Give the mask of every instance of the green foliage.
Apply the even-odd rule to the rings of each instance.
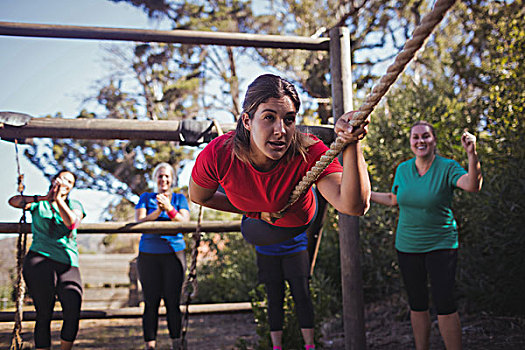
[[[376,301],[400,290],[400,282],[396,256],[393,247],[393,231],[397,214],[388,208],[373,206],[367,215],[360,220],[360,238],[363,285],[365,302]],[[314,272],[314,280],[323,280],[323,292],[330,301],[330,306],[323,309],[329,314],[336,315],[341,312],[342,304],[339,235],[338,213],[331,207],[324,225],[322,240]]]
[[[14,287],[16,279],[13,276],[11,279],[13,283],[7,284],[0,286],[0,309],[4,309],[4,304],[6,309],[9,308],[13,307],[16,296],[14,289]],[[6,300],[5,304],[4,300]]]
[[[227,236],[222,235],[226,239],[216,239],[208,234],[204,236],[201,245],[207,245],[212,253],[200,258],[201,262],[199,267],[198,274],[199,292],[195,300],[196,303],[204,303],[239,302],[248,300],[249,291],[253,289],[257,283],[257,268],[255,262],[255,252],[253,246],[246,243],[242,237],[237,233],[233,233]]]
[[[516,277],[525,275],[525,265],[521,256],[525,242],[522,234],[524,222],[524,187],[525,152],[522,140],[525,129],[523,115],[525,79],[523,66],[524,54],[524,16],[520,1],[507,4],[473,1],[461,5],[459,10],[454,12],[445,36],[427,49],[414,69],[406,74],[373,116],[366,141],[365,156],[369,163],[373,189],[377,191],[389,191],[393,178],[393,171],[400,162],[412,157],[409,151],[408,134],[410,126],[417,120],[426,120],[436,127],[439,153],[446,157],[456,159],[467,169],[466,155],[460,144],[460,136],[464,127],[478,135],[478,150],[484,176],[482,192],[473,194],[456,191],[453,208],[458,225],[461,245],[457,284],[462,297],[466,298],[471,309],[513,314],[524,314],[525,304],[522,294],[524,280]],[[372,208],[362,221],[363,270],[366,290],[370,276],[376,289],[367,291],[379,297],[399,288],[399,282],[394,282],[398,273],[392,246],[397,211],[372,204]],[[443,42],[448,41],[449,48],[443,52]],[[458,38],[458,28],[464,31]]]
[[[525,280],[519,276],[525,276],[525,263],[522,257],[525,240],[523,229],[525,222],[525,147],[523,143],[525,132],[524,110],[525,100],[525,69],[522,64],[525,59],[525,15],[522,1],[514,1],[507,4],[485,4],[481,2],[473,2],[469,18],[463,18],[466,27],[485,36],[482,45],[484,57],[483,61],[469,61],[459,73],[478,91],[479,98],[472,101],[472,108],[483,113],[479,146],[480,157],[483,163],[484,184],[481,193],[477,194],[475,200],[471,194],[462,195],[459,226],[462,234],[462,258],[464,262],[460,267],[459,288],[468,298],[472,309],[511,314],[525,314],[525,300],[523,296]],[[460,51],[456,53],[460,58],[467,54]]]
[[[350,32],[352,51],[351,56],[353,80],[359,94],[365,88],[369,88],[380,78],[375,67],[388,61],[400,50],[410,34],[410,30],[420,21],[423,13],[427,12],[432,2],[408,0],[400,1],[367,1],[350,3],[330,0],[310,0],[306,1],[281,0],[277,1],[269,1],[269,9],[261,19],[260,32],[267,34],[275,34],[299,36],[308,36],[317,35],[328,38],[330,29],[339,26],[347,27]],[[277,68],[290,79],[296,82],[301,89],[313,98],[331,98],[330,76],[326,73],[330,71],[330,58],[328,52],[297,50],[258,49],[261,64]],[[305,110],[314,109],[319,120],[326,124],[331,114],[331,105],[305,102]]]

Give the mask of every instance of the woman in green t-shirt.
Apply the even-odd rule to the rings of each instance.
[[[412,126],[410,133],[410,145],[415,157],[400,164],[396,171],[391,193],[371,192],[371,198],[373,202],[391,206],[399,205],[399,217],[395,245],[398,255],[399,265],[407,292],[411,310],[410,314],[416,349],[428,349],[431,322],[428,304],[428,296],[427,275],[430,279],[433,302],[437,312],[440,332],[447,349],[461,349],[461,332],[460,321],[453,294],[456,268],[458,243],[458,232],[451,208],[453,189],[460,188],[469,192],[477,192],[481,189],[482,181],[481,169],[476,150],[476,137],[465,131],[461,138],[461,142],[468,155],[468,173],[456,161],[436,155],[436,139],[434,127],[427,122],[419,121]]]
[[[14,207],[30,210],[32,217],[32,244],[24,260],[23,275],[36,310],[36,320],[34,332],[35,349],[49,349],[51,345],[51,337],[50,328],[56,295],[60,301],[63,313],[63,323],[61,333],[61,350],[71,349],[78,331],[80,311],[83,291],[78,263],[78,252],[76,240],[76,232],[80,222],[85,215],[82,205],[78,201],[67,198],[75,183],[76,177],[71,171],[63,170],[53,177],[49,191],[45,196],[24,196],[18,195],[9,199],[9,204]]]

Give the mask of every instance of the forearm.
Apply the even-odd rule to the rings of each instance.
[[[481,188],[482,184],[482,180],[481,167],[476,152],[471,152],[473,153],[468,153],[468,173],[460,177],[456,184],[456,186],[468,192],[478,192]]]
[[[190,214],[188,210],[184,209],[176,210],[172,205],[171,207],[168,211],[167,209],[166,212],[171,221],[184,222],[189,222],[190,218]]]
[[[469,162],[468,171],[468,185],[472,192],[477,192],[481,190],[483,180],[481,170],[481,166],[476,152],[468,153],[468,164]]]
[[[366,162],[364,159],[359,142],[347,146],[343,153],[343,170],[340,193],[341,212],[351,215],[364,215],[369,208],[371,187]]]
[[[350,196],[344,201],[349,203],[354,213],[358,215],[363,215],[368,211],[370,204],[370,197],[371,187],[366,162],[362,153],[360,142],[349,145],[343,154],[343,167],[344,165],[341,190],[343,195]]]
[[[58,198],[54,201],[56,202],[59,213],[66,227],[71,228],[76,228],[78,225],[81,219],[81,217],[70,208],[67,204],[66,200],[61,198]]]
[[[146,209],[143,209],[143,213],[140,209],[136,210],[136,221],[138,222],[155,221],[160,215],[162,211],[162,210],[158,208],[149,214],[145,215],[146,213]]]
[[[392,193],[386,192],[378,192],[372,191],[371,194],[371,201],[375,202],[376,203],[385,205],[389,206],[393,206],[397,205],[397,200],[396,196]]]

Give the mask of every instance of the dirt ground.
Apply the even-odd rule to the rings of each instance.
[[[221,314],[191,315],[187,337],[189,350],[255,349],[257,337],[252,313],[237,313],[235,314]],[[461,317],[462,325],[464,349],[483,350],[525,350],[525,318],[505,317],[496,317],[485,315],[465,315]],[[80,329],[74,349],[143,349],[141,318],[131,319],[81,320]],[[368,350],[398,350],[413,349],[410,321],[386,303],[366,306],[366,333]],[[335,320],[323,327],[323,349],[344,349],[343,335],[340,320]],[[13,322],[0,323],[0,349],[9,349]],[[161,320],[159,327],[158,349],[169,349],[166,321]],[[35,322],[24,322],[23,329],[24,349],[32,349],[32,330]],[[432,325],[431,350],[444,349],[437,326],[437,321]],[[53,348],[57,350],[61,321],[53,321],[52,326]]]

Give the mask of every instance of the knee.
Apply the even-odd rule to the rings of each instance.
[[[443,303],[436,305],[436,313],[441,316],[444,316],[456,313],[457,309],[455,302],[451,301],[452,302],[444,303]]]
[[[439,294],[434,298],[434,301],[436,309],[436,313],[439,315],[447,315],[455,313],[457,310],[455,299],[452,292],[450,290],[450,292]]]

